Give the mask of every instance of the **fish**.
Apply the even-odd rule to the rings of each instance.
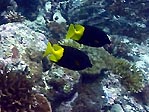
[[[78,70],[76,71],[82,70],[89,67],[92,67],[92,65],[88,56],[85,52],[82,51],[72,47],[68,46],[61,45],[57,44],[53,44],[53,47],[52,44],[49,42],[48,41],[47,47],[43,55],[43,57],[46,57],[51,61],[62,67],[67,68],[71,70]]]
[[[108,35],[102,30],[96,27],[87,25],[74,24],[70,24],[70,26],[69,27],[65,38],[68,39],[74,39],[72,40],[76,41],[81,44],[93,47],[102,47],[107,44],[110,44],[111,42]]]

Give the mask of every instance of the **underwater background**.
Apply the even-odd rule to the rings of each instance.
[[[0,112],[149,112],[149,0],[0,0]],[[59,65],[43,57],[43,55],[47,47],[48,42],[61,45],[70,46],[84,52],[89,57],[92,67],[81,70],[72,70]],[[65,39],[68,29],[70,24],[79,24],[93,26],[102,29],[108,36],[111,42],[112,43],[99,47],[93,47],[80,44],[75,41]],[[71,53],[67,57],[73,57]]]

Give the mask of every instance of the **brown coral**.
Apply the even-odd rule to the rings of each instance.
[[[3,73],[0,73],[0,94],[1,98],[0,102],[1,106],[1,111],[4,112],[11,112],[13,110],[15,112],[21,111],[26,111],[30,112],[31,110],[31,106],[33,99],[32,85],[33,86],[32,82],[29,79],[28,80],[24,74],[23,76],[21,72],[8,72],[4,71]]]
[[[27,75],[22,74],[22,72],[18,71],[14,71],[6,72],[8,71],[3,71],[1,72],[0,73],[0,94],[1,98],[0,103],[1,107],[0,108],[1,112],[52,112],[50,104],[46,98],[42,95],[38,94],[34,92],[33,92],[32,88],[33,86],[33,82],[29,79],[25,76]]]

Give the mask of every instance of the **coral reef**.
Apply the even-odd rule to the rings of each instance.
[[[1,106],[1,111],[3,112],[7,112],[12,111],[12,110],[17,112],[18,111],[30,111],[32,110],[33,98],[33,92],[32,90],[33,84],[30,79],[27,79],[25,75],[24,75],[19,72],[5,72],[5,71],[2,73],[0,73],[0,90],[1,90],[0,94],[1,98],[0,102]]]
[[[53,38],[63,38],[66,32],[66,24],[64,23],[58,23],[54,21],[49,22],[51,21],[47,21],[46,24],[47,28],[49,29],[53,36]]]
[[[144,86],[143,81],[144,81],[143,78],[142,74],[144,74],[139,70],[137,69],[135,65],[131,65],[131,63],[127,62],[127,60],[115,58],[115,57],[111,55],[106,51],[102,48],[95,48],[84,46],[81,47],[81,45],[71,40],[64,40],[60,42],[60,44],[64,44],[70,46],[80,49],[84,51],[88,54],[93,66],[92,68],[88,68],[84,70],[83,69],[80,73],[85,75],[89,75],[89,74],[93,77],[95,75],[99,74],[102,69],[108,69],[112,71],[114,73],[121,76],[122,77],[118,79],[121,80],[122,85],[124,85],[128,90],[129,91],[134,92],[138,92],[142,90]]]
[[[0,108],[2,112],[11,112],[12,110],[16,112],[25,111],[32,112],[30,111],[43,112],[52,112],[51,106],[47,99],[42,95],[37,93],[36,92],[32,90],[32,88],[34,85],[34,84],[30,78],[26,78],[28,77],[22,72],[18,71],[8,71],[4,70],[0,72],[0,94],[1,98],[0,103],[1,104]]]
[[[143,79],[144,79],[142,75],[143,73],[139,70],[137,69],[135,65],[131,65],[131,63],[127,62],[127,60],[115,58],[115,57],[111,55],[102,48],[96,48],[86,47],[84,46],[83,50],[88,53],[88,54],[93,65],[93,67],[92,68],[88,68],[79,72],[82,74],[91,74],[89,75],[99,74],[102,69],[106,69],[110,70],[114,73],[121,76],[120,81],[121,79],[121,83],[130,91],[133,92],[137,92],[141,91],[144,86]]]
[[[148,107],[149,101],[148,102],[149,67],[149,61],[148,17],[148,0],[102,0],[100,1],[94,0],[18,0],[0,0],[0,4],[4,4],[0,8],[0,24],[4,25],[0,25],[0,80],[5,78],[9,79],[11,78],[15,79],[6,86],[6,84],[0,84],[0,94],[3,100],[0,100],[4,106],[0,106],[2,112],[6,106],[10,106],[6,109],[12,108],[15,104],[20,109],[39,112],[52,112],[51,107],[52,105],[53,112],[64,112],[91,111],[113,111],[142,112],[149,111]],[[83,51],[90,57],[93,67],[79,72],[66,69],[59,66],[47,60],[43,60],[42,55],[48,41],[52,41],[52,43],[57,43],[74,47]],[[71,23],[76,23],[87,24],[101,28],[111,37],[112,45],[103,47],[108,51],[106,51],[102,48],[94,48],[81,45],[71,40],[60,40],[63,39],[67,29],[67,25]],[[4,101],[7,96],[15,98],[18,97],[10,92],[17,92],[19,95],[24,89],[20,88],[21,84],[14,87],[10,86],[9,85],[20,83],[26,79],[31,81],[31,85],[26,85],[27,89],[31,96],[29,100],[25,97],[18,99],[14,101],[10,98],[6,101]],[[5,72],[8,76],[3,78],[5,66],[9,72]],[[20,13],[25,17],[25,21],[22,20]],[[4,105],[5,102],[9,104],[9,100],[12,104],[8,105]],[[8,21],[4,19],[5,13],[7,17]],[[5,89],[1,89],[1,87],[7,87]],[[13,23],[4,24],[8,22],[12,22]],[[22,95],[26,95],[24,91]],[[50,105],[49,100],[51,102],[51,106]],[[126,58],[129,62],[125,60]]]
[[[111,60],[115,57],[113,57],[107,52],[102,48],[95,48],[84,46],[82,50],[86,52],[88,55],[90,59],[93,66],[92,68],[88,68],[84,70],[81,71],[82,74],[99,74],[101,70],[105,68],[110,68],[108,67],[113,65],[113,64],[112,62],[114,61]],[[111,61],[112,61],[111,63],[112,63],[112,65],[109,65],[108,62]]]
[[[17,11],[22,13],[23,17],[24,16],[31,21],[35,20],[38,15],[39,11],[39,8],[41,4],[40,0],[27,0],[29,1],[23,0],[15,0],[18,6],[17,9]]]
[[[108,33],[112,35],[119,35],[128,36],[137,40],[137,42],[141,42],[138,40],[144,41],[148,36],[146,32],[148,32],[147,23],[148,14],[147,13],[148,8],[148,4],[147,0],[142,1],[138,0],[134,1],[110,1],[112,0],[107,1],[103,0],[99,1],[94,1],[86,0],[84,1],[78,1],[78,4],[76,4],[72,6],[72,2],[68,2],[68,3],[67,7],[63,8],[61,8],[63,15],[66,16],[67,14],[67,18],[68,23],[74,23],[74,22],[78,23],[87,24],[99,27],[103,29]],[[75,2],[74,0],[73,4]]]
[[[8,11],[4,14],[3,15],[3,23],[7,23],[16,22],[23,22],[25,19],[26,18],[19,13],[13,10],[12,11]],[[4,22],[4,20],[5,20],[5,21]]]
[[[0,52],[1,52],[0,57],[4,59],[0,63],[1,69],[2,67],[7,65],[9,69],[17,70],[22,71],[26,74],[28,74],[28,77],[35,83],[34,90],[38,92],[43,94],[48,97],[48,100],[50,100],[53,107],[54,108],[64,100],[67,100],[71,98],[76,91],[76,87],[78,82],[79,82],[80,74],[76,71],[65,69],[49,62],[46,64],[49,64],[49,67],[47,68],[48,72],[43,72],[42,58],[43,52],[47,45],[43,42],[46,42],[45,36],[42,34],[34,31],[27,27],[23,24],[17,23],[10,23],[8,24],[0,26],[1,44],[2,42]]]
[[[34,111],[37,112],[52,112],[51,104],[50,103],[45,96],[44,98],[44,95],[40,94],[39,94],[37,94],[39,93],[35,94],[34,98],[35,96],[34,100],[36,101],[35,105],[37,106],[34,107]]]
[[[117,61],[116,60],[115,65],[113,71],[113,73],[117,74],[121,76],[121,80],[120,78],[122,84],[130,91],[135,92],[139,92],[143,89],[144,85],[143,80],[144,82],[143,78],[142,73],[141,71],[137,69],[135,65],[131,65],[130,63],[125,60],[122,59]]]

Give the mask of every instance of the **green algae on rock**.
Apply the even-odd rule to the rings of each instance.
[[[138,92],[142,90],[144,86],[143,81],[143,79],[142,72],[135,67],[135,65],[133,65],[126,60],[124,59],[119,59],[111,55],[106,51],[102,48],[95,48],[84,46],[83,50],[88,53],[88,54],[93,66],[92,68],[88,68],[84,70],[83,70],[79,73],[86,74],[91,74],[89,75],[99,74],[102,69],[107,69],[111,71],[117,75],[119,75],[122,77],[118,80],[120,80],[122,84],[123,85],[127,88],[128,91],[134,92]]]
[[[119,59],[115,62],[115,66],[113,70],[114,73],[120,75],[121,77],[120,82],[121,80],[121,82],[127,89],[128,90],[132,92],[139,92],[143,89],[144,85],[143,80],[144,82],[143,78],[142,73],[141,71],[137,69],[135,65],[132,65],[127,61],[123,59]]]

